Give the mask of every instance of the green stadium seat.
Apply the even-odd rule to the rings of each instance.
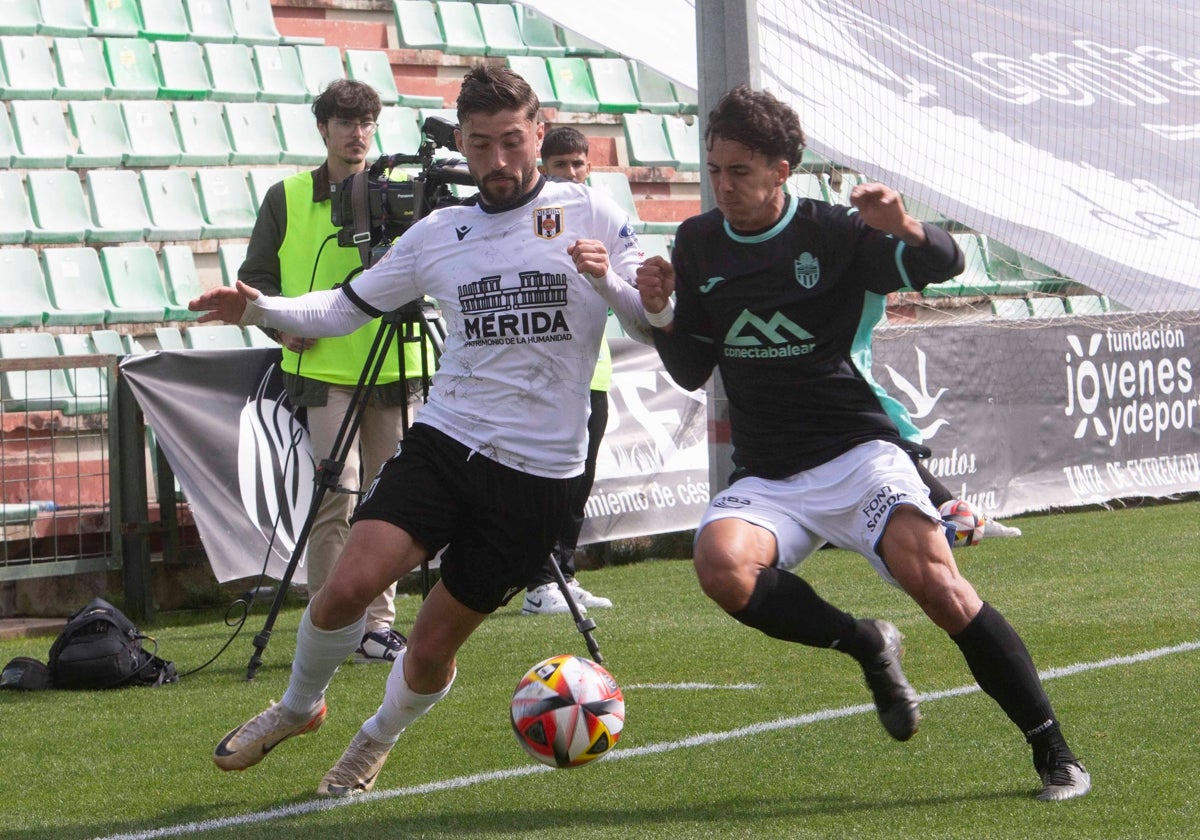
[[[147,239],[151,241],[174,241],[200,239],[204,226],[204,221],[192,181],[191,173],[182,169],[144,169],[140,172],[141,188],[150,221]]]
[[[7,35],[0,37],[0,60],[3,66],[5,85],[0,92],[0,98],[5,100],[26,99],[50,99],[59,85],[58,75],[47,40],[40,36]]]
[[[205,325],[187,326],[183,330],[185,348],[196,350],[225,349],[240,349],[246,347],[246,338],[245,334],[240,326],[228,324],[212,325]]]
[[[203,46],[193,41],[163,41],[155,42],[155,54],[161,82],[160,95],[168,99],[204,99],[209,97],[212,91]]]
[[[76,410],[80,413],[97,413],[107,410],[108,394],[108,375],[105,367],[63,368],[70,391],[76,402]],[[53,337],[60,356],[82,356],[97,355],[98,351],[92,338],[86,334],[65,333]]]
[[[309,99],[306,85],[296,52],[295,47],[263,44],[252,46],[253,61],[258,75],[258,83],[261,91],[260,99],[273,102],[302,103]]]
[[[86,0],[91,19],[91,35],[106,37],[137,37],[143,29],[139,3],[135,0]]]
[[[4,294],[0,296],[0,328],[5,329],[20,327],[41,327],[46,323],[49,312],[55,308],[49,296],[37,254],[33,249],[20,247],[0,249],[0,275],[6,278],[4,282]],[[16,173],[1,172],[0,183],[6,180],[5,176]]]
[[[13,157],[20,153],[7,109],[0,102],[0,170],[6,169],[12,166]]]
[[[156,41],[184,41],[190,39],[191,31],[186,12],[182,0],[142,0],[140,8],[142,22],[141,37]]]
[[[209,101],[177,101],[173,106],[175,121],[182,148],[180,166],[213,166],[229,164],[233,151],[221,103]]]
[[[41,15],[38,0],[11,0],[5,4],[4,13],[0,22],[0,35],[33,35],[38,34],[41,21]]]
[[[593,57],[615,57],[616,54],[597,42],[575,31],[559,26],[557,30],[558,39],[564,46],[566,55],[586,58]]]
[[[599,113],[631,113],[639,110],[640,104],[630,69],[630,62],[622,58],[591,57],[584,59],[590,75],[594,92],[599,102]]]
[[[652,166],[677,167],[679,162],[674,156],[664,129],[662,115],[647,113],[627,113],[622,116],[622,124],[630,163],[637,166]]]
[[[519,29],[529,55],[535,55],[547,57],[560,57],[565,55],[567,48],[559,41],[557,30],[553,22],[527,7],[519,4],[514,4]]]
[[[1063,298],[1054,296],[1046,297],[1032,297],[1028,299],[1029,306],[1032,316],[1036,318],[1046,318],[1061,317],[1068,314]]]
[[[347,49],[344,56],[348,78],[364,82],[375,88],[383,105],[397,104],[400,97],[388,57],[384,51]]]
[[[317,166],[326,160],[326,148],[316,125],[310,105],[298,103],[280,103],[275,106],[275,115],[282,147],[280,162],[285,163]]]
[[[235,26],[229,0],[184,0],[184,6],[188,19],[191,38],[202,43],[216,42],[223,43],[231,43],[239,39]]]
[[[486,54],[486,45],[475,4],[470,2],[438,0],[436,4],[437,20],[445,37],[444,52],[449,54],[482,56]]]
[[[333,81],[345,78],[345,68],[342,61],[340,48],[330,45],[296,45],[294,49],[299,63],[309,99],[315,98]]]
[[[256,207],[261,208],[268,189],[274,184],[295,173],[296,169],[290,166],[286,167],[252,168],[247,171],[247,176],[253,203]],[[309,114],[310,124],[312,123],[312,115]]]
[[[104,38],[103,45],[105,58],[112,84],[108,97],[116,99],[153,99],[159,96],[161,85],[157,64],[154,56],[152,42],[136,38]]]
[[[125,158],[125,165],[132,167],[153,167],[178,165],[182,154],[170,103],[162,100],[128,100],[120,103],[121,113],[129,143],[129,151]]]
[[[249,325],[243,328],[245,344],[248,347],[271,348],[279,348],[279,343],[270,338],[262,329],[254,325]]]
[[[418,119],[417,109],[399,105],[383,107],[378,120],[378,128],[376,134],[376,151],[380,154],[394,154],[399,153],[414,154],[419,147],[423,139]]]
[[[155,336],[159,345],[159,349],[169,351],[186,349],[182,332],[179,327],[171,326],[161,326],[154,329]]]
[[[43,249],[41,256],[50,297],[61,315],[71,318],[74,325],[79,326],[103,325],[110,320],[116,322],[116,318],[108,318],[115,308],[108,296],[96,250],[88,247]]]
[[[267,103],[241,102],[224,103],[225,123],[232,143],[231,164],[274,164],[280,162],[282,148],[271,105]]]
[[[76,413],[73,398],[63,369],[24,370],[6,371],[0,375],[0,393],[6,411],[59,411],[66,415]],[[60,354],[52,334],[39,332],[0,333],[0,359],[18,359],[55,358]],[[82,407],[88,408],[94,407],[85,403]]]
[[[533,55],[511,55],[506,58],[506,65],[526,79],[537,96],[542,107],[557,108],[562,104],[558,98],[544,57]]]
[[[989,274],[1010,294],[1037,291],[1050,294],[1061,293],[1070,282],[1061,274],[1050,267],[989,237],[981,237]]]
[[[1003,294],[1004,290],[988,274],[983,245],[979,237],[973,233],[951,233],[964,254],[965,266],[963,272],[956,277],[946,282],[933,284],[925,288],[921,293],[926,297],[936,297]]]
[[[663,129],[666,135],[672,155],[678,162],[677,168],[681,171],[699,171],[701,161],[701,139],[698,120],[694,119],[690,122],[680,116],[668,114],[662,117]]]
[[[60,168],[66,166],[68,157],[74,152],[74,141],[65,121],[63,103],[51,100],[19,100],[8,103],[14,135],[19,152],[13,155],[11,165],[18,168]]]
[[[237,278],[239,269],[246,257],[247,243],[221,243],[218,248],[218,262],[222,279],[222,284],[229,287],[233,287]]]
[[[278,45],[283,40],[277,28],[270,0],[229,0],[230,13],[237,39],[243,43],[266,45]]]
[[[32,244],[54,244],[83,243],[91,231],[92,225],[79,175],[74,171],[53,169],[49,170],[30,170],[25,174],[34,224],[28,240]]]
[[[821,174],[830,203],[849,206],[850,202],[850,193],[856,185],[865,182],[865,178],[858,173],[837,169]]]
[[[251,48],[244,43],[205,43],[203,49],[211,83],[210,98],[227,102],[254,102],[258,100],[261,92],[257,74],[254,67]]]
[[[112,329],[97,329],[89,333],[95,352],[106,355],[120,356],[128,355],[128,348],[122,335],[119,331]]]
[[[677,83],[672,82],[672,88],[675,94],[675,98],[681,105],[680,109],[681,113],[694,115],[699,113],[697,92]]]
[[[186,311],[187,304],[203,292],[195,262],[194,254],[188,245],[164,245],[160,252],[162,276],[171,301],[188,314],[180,315],[180,320],[194,320],[201,316],[199,312]]]
[[[204,168],[195,171],[196,188],[205,222],[201,236],[205,238],[231,238],[248,237],[252,230],[258,209],[253,204],[244,173],[240,168]]]
[[[142,192],[137,172],[130,169],[92,169],[85,172],[86,188],[92,209],[93,225],[86,237],[88,243],[103,243],[137,241],[145,239],[151,223]]]
[[[1021,320],[1029,318],[1031,313],[1028,302],[1023,298],[1010,298],[994,298],[990,303],[991,312],[995,317],[1008,320]]]
[[[486,55],[506,56],[513,55],[526,55],[528,51],[521,34],[516,15],[512,3],[500,2],[498,3],[476,3],[475,9],[485,43]]]
[[[930,206],[910,196],[904,195],[902,199],[906,210],[914,219],[941,227],[949,227],[950,221],[946,216]]]
[[[0,168],[0,244],[19,245],[28,241],[32,230],[35,226],[24,185],[20,173]],[[8,250],[0,249],[0,254],[8,254]]]
[[[433,3],[426,0],[396,0],[393,4],[397,36],[400,46],[411,49],[427,49],[446,51],[446,41]]]
[[[130,151],[130,144],[118,100],[82,100],[68,103],[68,119],[71,130],[78,142],[77,150],[68,157],[68,166],[76,168],[108,167],[121,165]]]
[[[681,109],[681,103],[677,101],[670,81],[652,68],[635,61],[630,61],[630,71],[641,109],[652,113],[677,114]]]
[[[828,197],[824,187],[824,181],[816,173],[796,172],[790,176],[787,182],[787,193],[800,197],[820,201],[828,202]]]
[[[1074,315],[1101,315],[1110,311],[1109,299],[1103,295],[1070,295],[1065,298],[1065,306],[1068,313]]]
[[[599,171],[593,170],[588,179],[588,184],[594,188],[604,192],[629,214],[629,222],[639,234],[650,233],[673,234],[678,226],[677,223],[647,222],[640,218],[629,182],[624,172],[618,171]]]
[[[586,61],[580,57],[546,57],[546,66],[561,110],[594,113],[599,111],[600,103],[592,84]]]
[[[186,307],[181,307],[170,300],[162,278],[157,256],[152,247],[145,245],[127,245],[119,247],[105,247],[100,250],[101,263],[108,292],[116,307],[125,313],[136,310],[146,313],[145,321],[180,320],[187,312]],[[123,320],[133,320],[127,317]]]
[[[646,258],[654,256],[660,256],[669,262],[671,258],[671,238],[664,234],[660,234],[644,233],[639,235],[639,241]]]
[[[91,22],[86,5],[78,0],[39,0],[41,23],[37,32],[44,36],[56,36],[79,37],[87,36],[91,29]]]
[[[52,42],[59,83],[53,98],[67,100],[104,99],[111,90],[111,83],[104,57],[101,41],[95,38],[85,37],[81,38],[55,37]]]

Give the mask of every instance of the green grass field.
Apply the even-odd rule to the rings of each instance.
[[[513,604],[491,617],[463,649],[452,694],[401,738],[370,797],[332,803],[314,797],[316,783],[380,700],[385,668],[346,664],[328,692],[330,715],[322,731],[281,745],[264,763],[243,773],[220,773],[209,753],[224,732],[280,696],[286,684],[299,609],[284,610],[255,682],[244,680],[254,634],[262,627],[267,605],[257,607],[241,636],[215,664],[173,686],[96,692],[0,693],[0,837],[24,840],[103,837],[307,838],[777,838],[1185,838],[1200,833],[1200,706],[1196,699],[1200,676],[1200,502],[1024,518],[1022,539],[989,541],[956,554],[965,573],[1024,635],[1072,744],[1094,777],[1092,795],[1060,804],[1034,801],[1037,784],[1024,741],[995,705],[979,692],[954,693],[973,683],[957,649],[903,594],[882,584],[862,558],[840,551],[822,551],[801,569],[822,595],[857,615],[888,617],[906,634],[906,672],[925,699],[921,731],[907,744],[891,742],[876,721],[856,663],[845,656],[776,642],[738,625],[701,596],[688,560],[657,560],[584,572],[584,585],[615,600],[615,609],[594,612],[605,663],[625,689],[628,723],[616,751],[594,766],[568,771],[541,770],[513,740],[507,717],[509,696],[520,674],[538,660],[561,651],[587,655],[583,639],[564,616],[524,617]],[[231,632],[214,613],[164,614],[153,629],[162,653],[185,671],[211,657]],[[50,638],[0,642],[0,663],[18,654],[46,658]],[[418,608],[417,596],[398,601],[402,629]]]

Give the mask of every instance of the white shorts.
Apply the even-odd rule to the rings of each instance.
[[[827,542],[864,555],[886,582],[897,585],[876,549],[892,512],[900,505],[912,505],[940,525],[941,519],[909,455],[893,443],[875,440],[862,444],[821,466],[781,479],[743,478],[713,498],[697,529],[697,537],[707,524],[718,519],[737,518],[769,530],[777,540],[777,567],[791,570]]]

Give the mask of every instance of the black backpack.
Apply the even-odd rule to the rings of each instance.
[[[141,632],[120,610],[101,598],[96,598],[69,619],[67,625],[51,646],[49,657],[49,669],[52,686],[57,689],[103,689],[129,685],[147,685],[156,686],[177,681],[175,665],[156,656],[157,643]],[[143,650],[142,640],[154,642],[155,652]]]

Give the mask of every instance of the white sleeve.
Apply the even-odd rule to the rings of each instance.
[[[310,338],[331,337],[345,335],[361,327],[372,320],[372,316],[360,309],[339,288],[326,291],[311,292],[297,297],[290,297],[261,295],[256,299],[248,302],[241,321],[242,325],[254,325],[272,328],[295,335]]]
[[[603,297],[621,324],[627,336],[644,344],[653,345],[653,334],[637,289],[610,269],[604,277],[598,278],[586,275],[593,288]]]
[[[636,273],[643,261],[644,255],[633,229],[627,213],[605,194],[593,191],[592,205],[596,224],[596,237],[603,241],[608,252],[610,269],[604,278],[587,277],[594,289],[602,296],[618,319],[628,337],[653,346],[653,334],[636,288]]]

